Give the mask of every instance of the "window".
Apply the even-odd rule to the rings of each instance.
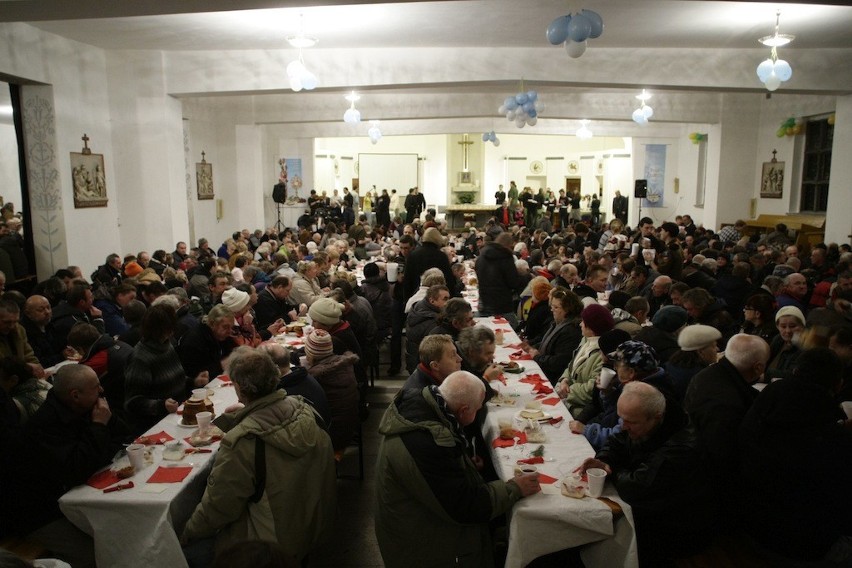
[[[805,141],[805,149],[802,178],[800,211],[817,212],[825,212],[827,208],[834,126],[828,123],[828,118],[809,120],[806,126]]]

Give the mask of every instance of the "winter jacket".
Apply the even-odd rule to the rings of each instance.
[[[40,364],[27,340],[27,334],[23,326],[18,323],[12,331],[5,337],[0,337],[0,358],[16,357],[26,363],[35,364]]]
[[[64,300],[53,311],[51,320],[57,345],[62,350],[67,344],[67,336],[73,326],[81,322],[88,323],[94,325],[101,333],[105,333],[104,321],[100,318],[93,318],[88,314],[83,312],[77,308],[70,305]]]
[[[117,336],[127,331],[130,327],[128,323],[124,320],[122,309],[116,302],[110,299],[96,299],[93,303],[102,313],[102,318],[104,321],[105,332],[112,336]]]
[[[308,373],[304,367],[298,366],[292,366],[289,373],[279,379],[278,389],[283,389],[288,395],[295,396],[300,396],[313,406],[322,422],[320,425],[323,429],[327,430],[331,422],[331,414],[327,398],[325,392],[322,387],[314,377]]]
[[[176,351],[169,341],[160,343],[144,340],[135,346],[133,355],[124,371],[125,379],[125,407],[136,431],[142,433],[168,414],[164,402],[170,398],[179,402],[185,400],[193,385],[191,379],[187,378]]]
[[[413,295],[420,285],[420,278],[428,268],[438,268],[443,272],[447,287],[452,292],[456,287],[456,279],[451,270],[449,260],[436,244],[424,242],[410,253],[406,261],[405,272],[405,278],[403,284],[406,299]]]
[[[376,536],[385,565],[389,568],[405,567],[444,568],[450,566],[489,567],[494,565],[488,521],[509,510],[521,497],[520,489],[512,482],[494,481],[486,483],[477,471],[469,456],[469,448],[453,419],[443,412],[432,391],[427,388],[420,390],[401,390],[382,418],[379,428],[382,437],[376,469],[376,494],[377,502],[375,524]]]
[[[599,337],[584,337],[575,353],[571,362],[560,378],[567,381],[570,391],[566,399],[566,403],[572,416],[577,416],[592,399],[592,394],[595,388],[595,380],[599,376],[602,365],[602,361],[600,349],[597,344]]]
[[[677,340],[676,334],[666,332],[655,326],[644,326],[637,334],[634,339],[642,342],[653,348],[657,354],[661,363],[665,363],[674,353],[680,349]]]
[[[216,537],[217,551],[243,540],[266,540],[278,543],[291,558],[299,561],[332,530],[336,505],[336,475],[329,436],[317,426],[310,406],[297,397],[290,397],[280,390],[248,403],[241,411],[218,418],[215,423],[226,432],[219,450],[202,499],[184,528],[183,537],[189,540]],[[256,452],[261,443],[265,456],[265,484],[262,489],[257,487]],[[251,498],[262,490],[258,500]]]
[[[480,293],[479,302],[480,311],[490,314],[512,313],[516,305],[514,299],[515,295],[520,294],[526,283],[519,274],[515,265],[515,258],[511,251],[502,246],[495,243],[488,243],[482,248],[480,256],[476,259],[475,268]]]
[[[20,323],[26,331],[26,338],[33,351],[35,356],[43,367],[51,367],[64,360],[65,358],[62,353],[65,346],[59,346],[55,339],[52,325],[49,321],[43,330],[23,313],[20,314]]]
[[[802,351],[799,347],[793,344],[786,345],[780,334],[774,337],[770,345],[770,356],[764,376],[764,380],[768,382],[772,379],[777,378],[787,378],[791,376],[796,360]]]
[[[91,367],[97,374],[104,392],[104,396],[113,412],[123,412],[125,397],[125,370],[133,355],[135,349],[126,343],[114,339],[109,335],[105,334],[98,338],[79,362]]]
[[[258,329],[265,329],[270,325],[280,318],[286,323],[290,323],[291,319],[288,313],[298,307],[291,304],[286,300],[280,300],[274,296],[270,289],[266,289],[258,294],[258,299],[257,303],[254,307],[254,311],[256,316],[255,324]]]
[[[622,330],[628,333],[632,340],[641,331],[642,327],[641,325],[635,317],[625,310],[620,308],[615,308],[611,311],[615,324],[614,328]]]
[[[377,338],[380,340],[389,336],[391,331],[391,313],[392,297],[389,283],[385,277],[381,276],[366,279],[361,285],[363,295],[371,305],[377,328]]]
[[[545,333],[553,323],[553,317],[549,302],[545,300],[533,303],[527,315],[524,330],[527,342],[532,345],[538,344]]]
[[[220,342],[215,338],[209,325],[201,324],[195,329],[188,331],[181,339],[177,349],[180,357],[180,361],[187,376],[194,378],[203,371],[208,371],[210,380],[223,373],[222,360],[230,355],[231,351],[236,347],[235,341],[230,337]]]
[[[560,324],[552,323],[550,328],[543,334],[542,340],[537,347],[539,353],[534,357],[534,361],[539,365],[547,378],[553,383],[557,382],[571,361],[573,354],[579,345],[582,338],[578,319],[564,321]]]
[[[308,280],[303,274],[297,273],[292,280],[292,288],[290,293],[290,297],[295,303],[300,304],[304,303],[309,307],[314,301],[322,296],[322,291],[317,280],[315,279]]]
[[[406,368],[413,370],[419,360],[419,345],[422,340],[432,328],[436,325],[440,310],[424,298],[413,306],[407,317],[406,324]]]
[[[344,450],[355,434],[359,417],[358,408],[358,388],[354,368],[354,364],[358,361],[358,357],[350,352],[343,355],[332,355],[314,363],[307,370],[317,381],[322,387],[326,395],[331,416],[329,432],[335,451]]]

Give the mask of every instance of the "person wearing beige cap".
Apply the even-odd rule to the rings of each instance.
[[[322,329],[315,329],[306,337],[305,346],[308,373],[317,380],[325,392],[332,417],[329,432],[336,455],[338,459],[354,435],[358,422],[358,389],[354,367],[359,360],[357,355],[349,351],[335,355],[331,334]]]
[[[366,369],[362,363],[362,352],[360,344],[349,323],[343,319],[344,305],[331,298],[323,297],[314,302],[308,310],[308,314],[315,328],[326,331],[333,337],[335,353],[341,355],[348,351],[358,356],[355,366],[355,374],[360,384],[366,384],[367,378]]]
[[[804,315],[800,309],[794,306],[783,306],[776,312],[775,321],[779,334],[772,341],[770,345],[770,357],[764,377],[764,382],[769,382],[773,379],[790,377],[796,360],[802,351],[799,340],[805,330],[806,319]]]
[[[420,246],[413,250],[409,255],[406,261],[404,287],[404,300],[410,298],[417,290],[420,283],[420,276],[429,268],[438,267],[444,275],[447,287],[451,292],[457,288],[456,279],[452,272],[449,260],[441,250],[444,245],[444,238],[437,228],[431,227],[423,233]]]
[[[721,337],[721,333],[714,328],[699,324],[685,326],[680,332],[677,340],[679,348],[663,366],[672,379],[677,399],[683,400],[690,381],[700,371],[718,360],[717,342]]]

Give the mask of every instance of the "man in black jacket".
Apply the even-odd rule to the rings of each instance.
[[[409,255],[405,262],[404,300],[408,300],[416,292],[420,285],[420,278],[427,269],[432,267],[439,268],[444,275],[447,287],[451,292],[456,289],[456,279],[452,272],[448,257],[445,253],[440,250],[444,245],[444,239],[437,228],[431,227],[424,232],[421,241],[421,246],[413,250]]]
[[[299,312],[306,313],[307,305],[297,306],[289,301],[289,296],[293,284],[287,276],[276,276],[266,288],[257,295],[258,300],[254,308],[256,320],[255,324],[258,329],[264,329],[280,318],[286,323],[290,323],[298,318]]]
[[[93,293],[88,283],[76,283],[68,289],[65,301],[61,302],[52,313],[52,323],[58,348],[64,348],[67,343],[67,336],[73,326],[81,322],[92,324],[102,333],[106,332],[101,311],[93,305]]]
[[[505,232],[499,234],[494,241],[485,245],[476,261],[475,266],[480,293],[479,312],[481,316],[487,316],[499,314],[508,319],[514,328],[517,323],[515,315],[516,297],[524,288],[525,282],[520,275],[515,265],[515,258],[512,251],[513,247],[513,238],[511,233]]]

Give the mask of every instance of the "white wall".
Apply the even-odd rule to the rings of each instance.
[[[10,123],[0,122],[0,195],[5,203],[10,202],[15,205],[15,210],[19,211],[21,207],[20,170],[18,160],[18,145],[14,125]],[[0,91],[8,92],[6,86],[0,82]],[[0,98],[0,106],[8,105]]]

